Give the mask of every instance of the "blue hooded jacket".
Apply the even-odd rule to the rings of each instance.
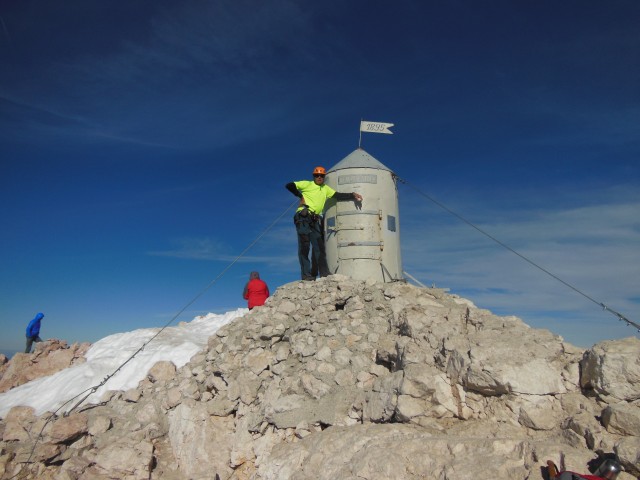
[[[26,329],[26,336],[31,337],[38,336],[40,331],[41,321],[44,316],[44,313],[37,313],[34,319],[30,321]]]

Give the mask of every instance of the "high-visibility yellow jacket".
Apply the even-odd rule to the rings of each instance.
[[[318,214],[322,214],[327,199],[332,198],[337,192],[326,184],[318,185],[313,181],[302,180],[304,181],[293,182],[297,190],[301,193],[305,203],[311,212]],[[304,207],[300,206],[297,210],[300,210]]]

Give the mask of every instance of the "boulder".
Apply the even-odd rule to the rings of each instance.
[[[608,405],[602,412],[602,422],[607,431],[626,436],[631,436],[640,437],[640,401],[629,403],[620,403],[612,405]]]
[[[176,366],[173,362],[165,361],[159,361],[152,366],[147,375],[147,376],[151,382],[159,382],[166,381],[170,380],[175,377],[176,371]]]
[[[580,382],[582,388],[593,390],[602,397],[611,397],[617,401],[632,401],[640,399],[640,339],[633,337],[622,339],[601,342],[585,352],[581,362],[582,374]]]
[[[49,434],[50,440],[54,443],[70,443],[87,433],[88,429],[88,417],[84,414],[74,414],[67,417],[62,417],[53,422]]]
[[[24,441],[30,441],[32,436],[31,434],[32,426],[35,420],[34,411],[32,407],[17,406],[11,408],[3,422],[3,433],[2,438],[3,442]]]
[[[73,365],[85,362],[85,355],[91,345],[87,343],[75,343],[69,346],[65,340],[52,339],[35,344],[34,352],[30,354],[16,353],[11,360],[2,366],[0,372],[0,393],[41,377],[48,376]]]

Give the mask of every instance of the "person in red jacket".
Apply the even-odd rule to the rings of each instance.
[[[250,278],[244,288],[243,296],[248,302],[248,308],[250,310],[257,306],[262,306],[269,296],[269,290],[267,285],[264,281],[260,279],[259,273],[253,270],[250,274]]]

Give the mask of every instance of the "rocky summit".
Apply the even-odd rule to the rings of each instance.
[[[74,480],[95,479],[334,479],[543,479],[547,459],[569,470],[587,473],[587,462],[605,453],[617,453],[625,470],[617,479],[630,480],[640,475],[640,339],[601,342],[585,352],[546,330],[532,329],[516,317],[500,317],[474,306],[470,301],[434,288],[419,288],[403,283],[385,284],[362,282],[337,275],[312,282],[296,282],[281,286],[266,304],[225,326],[209,339],[208,346],[179,369],[167,362],[156,363],[136,389],[106,394],[100,404],[80,407],[67,416],[35,415],[31,408],[14,406],[0,423],[2,478]]]

